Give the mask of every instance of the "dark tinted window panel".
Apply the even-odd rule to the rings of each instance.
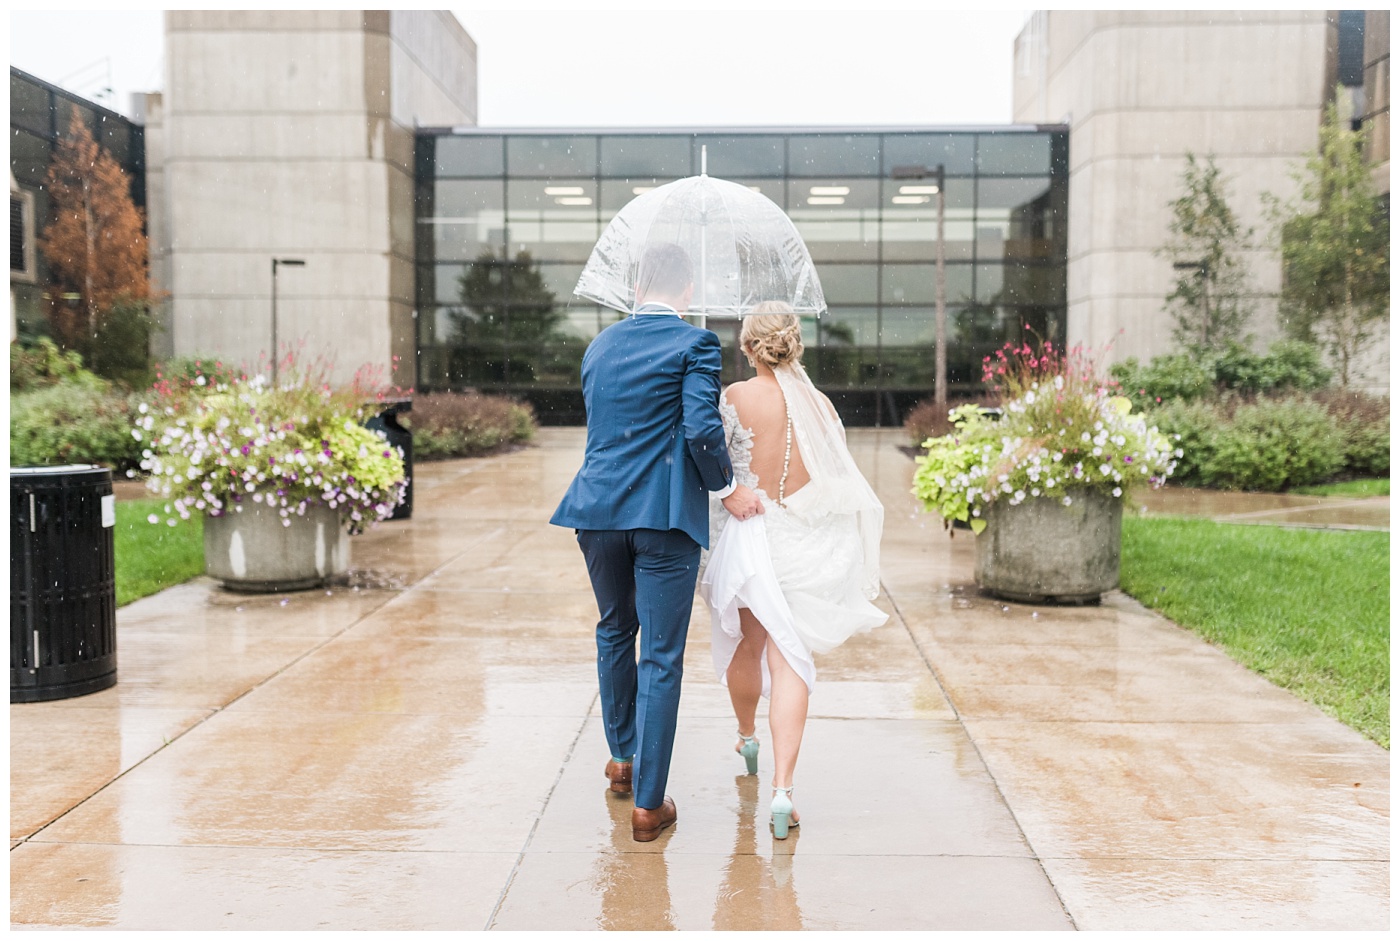
[[[882,266],[882,302],[889,305],[928,305],[937,303],[937,286],[936,265],[931,263],[913,264],[887,264]],[[973,284],[972,266],[965,264],[945,264],[945,303],[950,305],[963,303],[971,299]]]
[[[1365,21],[1365,11],[1339,11],[1338,24],[1338,68],[1337,83],[1349,87],[1363,85]]]
[[[1006,264],[977,264],[976,300],[980,302],[1002,305],[1028,305],[1059,306],[1065,303],[1065,268],[1060,265]]]
[[[818,320],[818,343],[804,352],[804,362],[814,382],[823,387],[843,388],[874,386],[878,371],[879,311],[874,308],[832,308]]]
[[[47,140],[33,134],[13,128],[10,135],[11,145],[10,154],[12,171],[20,182],[35,187],[43,185],[51,158],[51,145]]]
[[[559,176],[563,177],[596,176],[598,169],[598,138],[591,136],[512,136],[507,139],[507,169],[511,176]]]
[[[24,218],[24,200],[20,195],[12,193],[10,208],[10,263],[12,272],[25,272],[26,268],[25,252],[26,248]]]
[[[601,174],[606,177],[632,177],[674,179],[692,175],[691,166],[691,139],[688,135],[606,136],[600,138],[600,158]]]
[[[535,261],[586,262],[601,231],[598,219],[598,184],[596,178],[591,178],[510,179],[507,191],[507,222],[510,252],[513,256],[527,251]]]
[[[978,134],[978,170],[980,174],[999,175],[1041,175],[1050,173],[1052,165],[1052,149],[1049,135],[1024,133]]]
[[[931,261],[937,258],[938,237],[937,222],[937,198],[932,181],[901,181],[887,180],[882,183],[882,258],[887,261]],[[975,185],[972,179],[953,178],[945,180],[944,243],[945,260],[972,260],[973,254]]]
[[[500,181],[484,180],[449,180],[439,180],[434,187],[431,215],[419,217],[419,225],[428,227],[434,256],[439,261],[471,261],[486,253],[500,254],[504,250],[505,236],[504,186]]]
[[[10,78],[10,123],[46,137],[52,132],[51,97],[47,90],[12,74]]]
[[[786,174],[786,142],[782,136],[736,135],[732,136],[700,136],[694,140],[693,165],[697,174],[700,170],[702,146],[706,151],[708,175],[729,179],[737,177],[780,177]]]
[[[852,304],[867,305],[877,305],[879,296],[878,281],[879,266],[872,264],[819,264],[815,267],[828,305]]]
[[[787,214],[792,219],[815,261],[840,261],[877,260],[879,250],[879,180],[825,177],[825,178],[789,181],[787,193]]]
[[[788,163],[789,175],[797,177],[828,176],[878,176],[880,172],[879,147],[879,135],[832,135],[797,135],[789,139]]]
[[[438,175],[450,177],[457,176],[501,176],[504,171],[504,152],[502,139],[498,137],[456,136],[440,135],[435,138],[435,170]]]
[[[932,168],[943,163],[947,175],[972,175],[975,170],[975,134],[884,134],[883,149],[883,173],[887,176],[892,175],[895,168],[922,166]]]

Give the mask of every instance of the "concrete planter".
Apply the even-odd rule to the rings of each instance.
[[[1122,500],[1093,491],[1081,490],[1070,493],[1072,504],[1066,507],[1058,498],[1032,498],[1016,506],[998,500],[983,511],[988,525],[976,538],[975,580],[978,585],[996,596],[1023,602],[1096,603],[1102,593],[1118,587],[1121,546]]]
[[[249,501],[242,511],[216,517],[206,517],[204,523],[206,574],[221,581],[227,589],[248,592],[278,592],[312,588],[344,579],[348,571],[349,537],[335,510],[319,505],[307,509],[304,516],[292,516],[290,526],[284,526],[277,511]]]

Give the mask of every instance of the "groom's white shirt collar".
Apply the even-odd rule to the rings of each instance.
[[[640,314],[663,314],[668,313],[677,316],[681,316],[675,308],[662,302],[651,301],[645,303],[633,311],[633,316]]]

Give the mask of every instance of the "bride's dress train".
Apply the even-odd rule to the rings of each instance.
[[[779,503],[761,489],[749,463],[755,431],[742,426],[736,411],[723,394],[719,404],[737,482],[753,489],[763,502],[765,512],[742,522],[733,518],[712,500],[711,549],[699,586],[712,614],[712,649],[716,671],[722,684],[741,637],[739,609],[749,608],[811,692],[816,681],[813,654],[829,651],[853,635],[884,624],[888,616],[870,603],[878,594],[878,547],[884,509],[852,462],[839,421],[799,367],[781,367],[775,372],[790,411],[794,441],[812,479]],[[764,696],[769,694],[770,681],[766,659],[762,659]],[[781,427],[760,433],[784,435]]]

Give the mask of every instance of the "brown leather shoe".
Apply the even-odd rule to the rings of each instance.
[[[634,808],[632,818],[633,840],[639,842],[648,842],[656,840],[664,829],[676,822],[677,812],[673,800],[668,796],[663,799],[662,807],[656,809]]]
[[[605,767],[605,775],[610,781],[610,791],[619,794],[630,794],[632,790],[632,780],[633,766],[631,762],[617,762],[610,759]]]

